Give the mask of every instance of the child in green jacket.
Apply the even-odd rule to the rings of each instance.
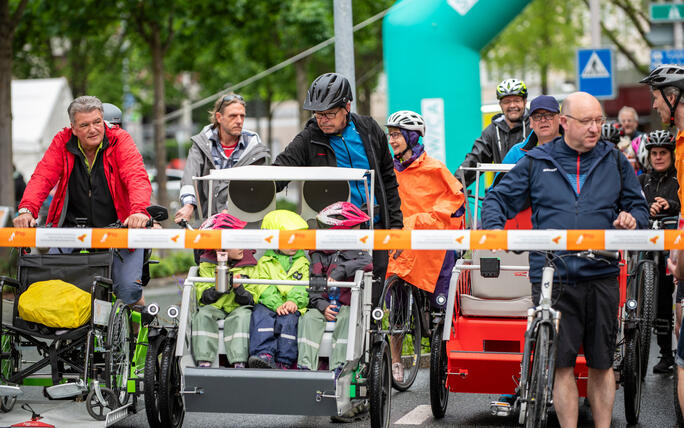
[[[245,286],[234,284],[227,293],[218,293],[214,283],[196,283],[195,287],[199,310],[192,317],[192,352],[198,367],[211,367],[217,357],[219,332],[217,321],[224,319],[223,340],[228,362],[235,368],[244,368],[248,358],[249,328],[252,309],[257,297],[257,288],[254,284]],[[229,272],[235,277],[257,278],[257,262],[254,256],[254,250],[229,249],[218,253],[226,253]],[[228,214],[219,213],[209,219],[202,225],[202,229],[243,229],[246,223]],[[200,257],[199,275],[203,277],[216,277],[217,252],[213,250],[205,250]]]
[[[305,312],[308,305],[308,293],[305,286],[259,285],[257,291],[259,296],[258,303],[252,313],[250,329],[249,358],[249,366],[257,368],[290,368],[297,362],[297,328],[299,316]],[[309,262],[302,250],[282,250],[269,250],[259,259],[256,270],[259,279],[282,280],[309,280]],[[308,229],[307,223],[297,214],[286,210],[276,210],[267,214],[262,221],[262,229],[293,230]]]

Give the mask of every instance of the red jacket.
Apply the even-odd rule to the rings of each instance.
[[[146,208],[150,205],[151,185],[141,157],[129,133],[118,127],[109,128],[105,125],[105,134],[109,144],[102,152],[104,169],[109,188],[119,220],[125,221],[130,214],[139,213],[147,215]],[[52,188],[57,185],[55,194],[49,208],[46,224],[57,228],[61,219],[70,175],[74,167],[75,156],[66,150],[66,144],[72,137],[71,128],[65,128],[57,133],[35,170],[28,183],[18,208],[28,208],[34,217],[38,216],[39,210]]]

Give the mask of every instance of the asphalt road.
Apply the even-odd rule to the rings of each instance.
[[[513,417],[506,418],[491,416],[489,412],[489,402],[498,397],[491,395],[469,394],[450,394],[448,407],[445,418],[436,421],[433,417],[430,408],[428,369],[422,369],[411,389],[405,392],[393,392],[391,407],[391,421],[393,426],[409,425],[431,427],[486,427],[519,426]],[[228,414],[210,414],[196,413],[186,415],[183,426],[203,428],[220,427],[253,427],[257,428],[286,427],[341,427],[324,417]],[[673,405],[673,395],[672,376],[653,375],[650,370],[657,359],[654,336],[652,344],[649,372],[646,377],[642,398],[640,427],[671,427],[675,425]],[[146,290],[146,301],[159,303],[164,314],[169,304],[178,303],[181,296],[174,285],[160,288]],[[35,387],[25,389],[25,394],[10,415],[0,414],[0,426],[17,417],[17,411],[26,421],[25,413],[19,409],[21,401],[26,400],[33,403],[42,398],[42,389]],[[613,427],[623,427],[627,425],[624,417],[623,390],[618,389],[613,414]],[[125,427],[136,428],[148,426],[143,407],[139,412],[114,425],[121,428]],[[591,411],[588,407],[580,405],[580,427],[592,427]],[[343,425],[350,427],[368,427],[369,421]],[[89,423],[68,424],[68,426],[95,426],[91,418]],[[558,426],[552,415],[550,426]],[[32,404],[40,412],[41,404]],[[86,415],[78,420],[89,420]],[[55,423],[59,428],[63,425]]]

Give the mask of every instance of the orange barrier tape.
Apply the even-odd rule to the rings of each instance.
[[[278,248],[305,249],[457,249],[568,250],[603,249],[612,250],[657,250],[684,249],[684,231],[674,230],[482,230],[471,231],[467,230],[311,230],[285,231],[252,229],[238,230],[213,230],[207,231],[175,229],[100,229],[66,228],[0,228],[0,247],[60,247],[83,248],[151,248],[194,249],[245,248],[261,249]]]

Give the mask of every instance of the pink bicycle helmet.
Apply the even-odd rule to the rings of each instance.
[[[371,218],[368,215],[353,204],[349,202],[340,201],[332,204],[320,211],[316,218],[321,225],[327,226],[333,229],[347,229],[366,222]]]
[[[218,213],[213,215],[204,221],[200,227],[201,230],[222,229],[243,229],[247,224],[247,223],[229,214],[225,213]]]

